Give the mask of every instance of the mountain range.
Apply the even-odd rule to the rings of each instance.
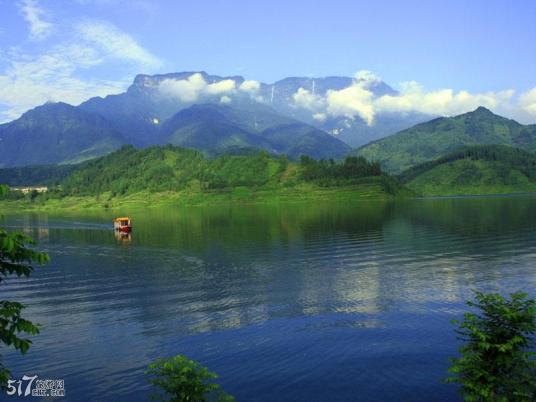
[[[241,76],[222,77],[198,71],[156,75],[138,75],[125,93],[90,99],[77,106],[61,103],[48,103],[30,110],[14,121],[0,125],[0,167],[54,164],[72,164],[107,154],[124,145],[143,147],[168,144],[197,149],[210,156],[225,153],[246,153],[253,149],[263,149],[272,154],[284,154],[293,159],[306,155],[319,159],[340,159],[351,153],[379,163],[385,171],[395,174],[422,163],[434,160],[465,146],[494,144],[511,146],[531,151],[536,150],[536,125],[523,125],[513,120],[496,115],[484,107],[458,116],[434,118],[421,115],[379,115],[371,127],[359,118],[335,117],[316,120],[310,110],[298,107],[295,102],[296,94],[302,92],[324,96],[330,91],[342,90],[356,83],[357,78],[341,77],[314,78],[292,77],[269,84],[246,80]],[[367,81],[367,89],[376,96],[395,95],[396,91],[381,80]],[[361,146],[353,151],[351,146],[362,142]]]
[[[160,75],[138,75],[125,93],[90,99],[76,107],[61,103],[48,103],[26,112],[17,120],[0,125],[0,167],[60,163],[74,163],[106,154],[128,143],[138,147],[168,143],[195,148],[209,153],[221,153],[230,148],[261,148],[275,154],[286,154],[293,158],[303,154],[318,158],[341,158],[350,152],[352,146],[361,145],[426,120],[430,116],[416,115],[378,115],[375,125],[369,126],[360,118],[328,117],[320,121],[312,116],[311,111],[296,106],[294,96],[300,88],[321,95],[350,86],[356,80],[349,77],[329,77],[323,78],[289,77],[271,84],[256,83],[239,76],[223,77],[200,72],[182,72]],[[383,81],[374,81],[368,89],[376,96],[397,93]],[[232,99],[225,95],[225,89],[232,85]]]
[[[260,155],[259,149],[269,150],[265,155],[286,155],[293,160],[304,154],[326,160],[317,163],[325,167],[334,166],[330,159],[352,155],[362,157],[394,175],[414,193],[424,195],[499,194],[536,191],[536,125],[523,125],[513,120],[502,117],[483,107],[458,116],[437,118],[402,131],[353,150],[346,144],[325,132],[294,117],[284,116],[267,105],[261,104],[242,109],[225,104],[211,102],[189,105],[155,124],[147,144],[161,145],[168,144],[183,147],[177,148],[137,145],[155,158],[144,160],[142,169],[157,178],[164,171],[153,162],[174,148],[181,155],[193,155],[197,158],[219,157],[223,154],[250,156]],[[137,148],[122,146],[131,142],[118,123],[121,119],[111,120],[94,111],[61,103],[42,105],[27,112],[17,120],[0,126],[0,153],[4,165],[13,167],[0,169],[3,182],[13,185],[60,182],[68,176],[88,166],[100,166],[101,160],[113,161],[118,155],[131,155]],[[116,178],[132,177],[133,170],[120,172],[114,168]],[[123,151],[111,153],[121,146]],[[61,162],[51,166],[51,160]]]
[[[325,96],[328,91],[346,89],[355,82],[355,78],[334,76],[321,78],[297,77],[287,77],[272,84],[258,83],[258,90],[253,98],[249,92],[238,91],[233,95],[232,108],[261,114],[268,109],[272,115],[276,114],[303,122],[327,132],[353,147],[362,145],[380,137],[392,134],[417,123],[429,120],[430,116],[419,114],[396,114],[388,113],[379,115],[375,124],[370,126],[363,120],[344,117],[328,117],[322,121],[316,120],[310,110],[298,107],[294,98],[299,89],[306,90],[315,95]],[[213,85],[234,82],[237,88],[241,87],[246,81],[244,77],[211,75],[201,70],[201,72],[184,72],[154,75],[138,75],[125,93],[99,98],[93,98],[81,104],[80,108],[97,113],[112,120],[119,131],[127,133],[127,139],[134,145],[147,145],[150,141],[150,135],[156,129],[155,121],[161,122],[167,120],[178,111],[198,102],[185,97],[170,96],[169,92],[163,94],[162,87],[178,82],[189,84],[193,87],[201,85],[200,81]],[[379,80],[370,83],[367,88],[376,96],[389,95],[397,95],[396,91],[384,82]],[[222,99],[213,96],[211,102],[218,103]],[[191,77],[198,77],[195,82]]]

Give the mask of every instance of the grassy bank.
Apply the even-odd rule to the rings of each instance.
[[[362,158],[348,158],[339,162],[322,160],[318,161],[305,156],[298,162],[290,161],[285,157],[259,152],[249,155],[224,155],[211,159],[194,150],[170,146],[139,149],[125,147],[111,154],[80,165],[63,177],[61,171],[50,170],[51,175],[58,173],[49,184],[49,192],[42,194],[32,193],[25,196],[11,191],[6,197],[7,201],[0,202],[0,209],[37,210],[60,210],[142,208],[163,205],[203,205],[231,203],[246,204],[293,202],[382,200],[409,195],[410,191],[392,177],[383,173],[378,164],[368,162]],[[33,171],[32,169],[9,171],[6,179],[16,175],[19,184],[25,184],[42,172],[40,166]]]
[[[33,200],[28,199],[0,201],[0,211],[27,210],[70,210],[138,208],[178,205],[207,205],[231,203],[244,204],[265,204],[285,202],[290,203],[324,201],[349,202],[369,200],[385,200],[394,198],[395,196],[386,191],[385,184],[378,178],[371,177],[358,184],[338,187],[323,187],[307,183],[300,184],[290,187],[278,187],[272,188],[266,187],[255,189],[247,187],[237,187],[230,189],[225,189],[198,191],[187,190],[172,192],[156,192],[142,191],[113,197],[110,193],[103,193],[98,196],[68,196],[60,198],[38,197]],[[410,191],[403,189],[397,192],[396,197],[407,197],[414,195]]]

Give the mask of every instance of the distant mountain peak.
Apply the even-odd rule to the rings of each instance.
[[[29,111],[33,110],[52,109],[62,108],[63,109],[75,109],[76,107],[67,103],[63,102],[59,102],[47,101],[47,102],[34,108],[29,110]]]
[[[478,108],[474,110],[474,112],[485,113],[489,113],[493,114],[492,111],[487,108],[483,106],[478,106],[480,107],[476,107]]]
[[[70,114],[74,115],[82,113],[78,108],[74,106],[64,102],[55,102],[49,101],[41,105],[35,107],[25,112],[21,115],[20,119],[25,120],[30,119],[37,116],[43,116],[47,115],[52,116],[60,114]],[[15,120],[9,123],[15,123],[18,120]]]
[[[495,113],[489,109],[483,106],[480,106],[473,111],[461,115],[459,116],[468,117],[474,119],[489,121],[508,121],[512,122],[516,125],[520,123],[502,116]]]

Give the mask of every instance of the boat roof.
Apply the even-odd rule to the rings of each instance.
[[[118,217],[114,219],[114,221],[129,220],[131,219],[128,217]]]

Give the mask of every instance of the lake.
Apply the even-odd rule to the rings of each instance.
[[[183,354],[198,361],[220,375],[219,383],[240,401],[459,401],[456,385],[442,383],[451,358],[459,347],[451,320],[462,316],[473,290],[509,292],[523,290],[536,297],[536,198],[532,196],[512,197],[429,199],[371,203],[169,208],[128,211],[135,226],[130,238],[116,238],[111,228],[112,212],[67,214],[28,213],[5,216],[2,225],[11,230],[20,230],[36,238],[41,249],[48,251],[53,261],[28,279],[10,279],[1,289],[3,299],[22,301],[28,306],[25,316],[43,326],[26,356],[2,350],[5,365],[11,367],[15,378],[38,373],[39,378],[65,379],[66,397],[58,400],[81,401],[145,401],[150,391],[143,372],[155,358]]]

